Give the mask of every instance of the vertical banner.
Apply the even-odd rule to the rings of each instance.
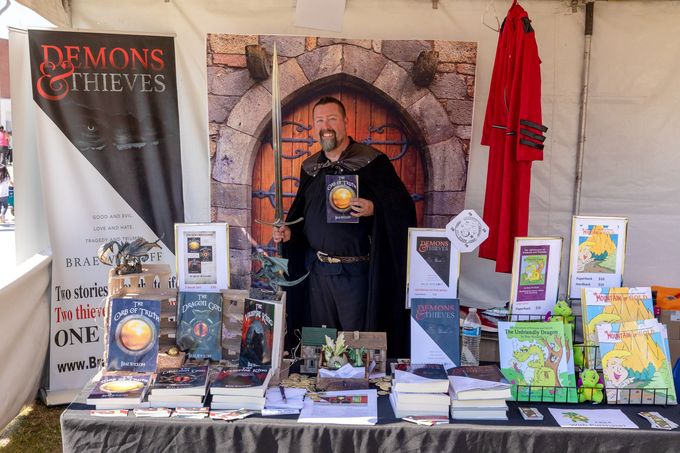
[[[174,222],[184,222],[181,170],[180,141],[173,37],[168,37],[30,30],[29,37],[33,98],[35,102],[39,160],[53,254],[50,361],[50,391],[81,388],[99,367],[104,348],[103,299],[107,294],[107,274],[110,267],[100,263],[96,256],[97,248],[110,241],[129,242],[140,236],[150,241],[161,238],[161,249],[152,249],[148,263],[168,263],[174,270]]]

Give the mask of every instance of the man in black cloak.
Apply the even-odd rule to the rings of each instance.
[[[287,216],[287,222],[304,217],[304,222],[274,229],[273,238],[275,242],[283,241],[283,254],[289,261],[290,279],[300,278],[309,270],[310,275],[304,282],[287,290],[288,347],[295,345],[294,331],[304,326],[325,326],[347,331],[387,331],[388,353],[390,357],[409,357],[409,315],[405,308],[406,261],[408,228],[416,225],[415,207],[410,195],[386,155],[369,146],[356,142],[346,134],[347,120],[343,104],[336,98],[323,97],[313,107],[314,128],[323,149],[303,161],[298,192]],[[360,219],[358,223],[327,223],[326,175],[358,175],[359,197],[350,199],[351,215]]]

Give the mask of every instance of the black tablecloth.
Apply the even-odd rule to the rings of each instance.
[[[320,425],[297,423],[297,416],[264,417],[256,416],[232,422],[204,420],[136,418],[131,412],[127,417],[113,418],[94,417],[90,415],[91,406],[74,402],[60,417],[64,452],[210,452],[214,451],[315,453],[331,451],[346,452],[356,451],[397,453],[402,452],[546,452],[636,452],[655,453],[680,451],[680,428],[673,431],[651,430],[648,422],[636,414],[644,410],[656,411],[680,424],[680,408],[676,406],[602,406],[521,403],[522,406],[537,407],[544,416],[544,421],[525,421],[518,412],[516,403],[509,402],[508,421],[485,421],[465,422],[454,420],[450,424],[431,427],[420,426],[395,419],[388,398],[383,396],[378,399],[379,424],[371,426]],[[560,428],[548,411],[548,407],[577,408],[620,408],[641,429]]]

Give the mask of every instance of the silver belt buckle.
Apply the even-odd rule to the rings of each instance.
[[[337,258],[333,257],[331,257],[327,254],[323,252],[317,250],[316,254],[319,261],[322,262],[332,264],[336,264],[341,263],[341,260]]]

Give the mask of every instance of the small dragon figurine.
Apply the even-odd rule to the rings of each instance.
[[[288,274],[288,259],[270,256],[265,253],[258,252],[252,255],[253,260],[259,263],[259,269],[252,274],[253,280],[261,280],[271,287],[274,292],[278,292],[281,287],[293,286],[304,280],[307,276],[307,274],[297,280],[291,281],[286,280],[284,276]]]
[[[148,259],[148,252],[155,247],[160,248],[159,241],[163,238],[160,238],[153,242],[149,242],[140,237],[130,243],[118,241],[110,241],[99,247],[97,254],[99,261],[103,263],[114,267],[116,275],[125,275],[134,273],[138,273],[142,271],[141,264]]]

